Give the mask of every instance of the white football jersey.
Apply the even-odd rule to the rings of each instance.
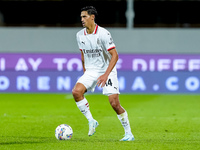
[[[93,70],[99,72],[105,72],[108,66],[111,59],[111,56],[109,52],[108,51],[116,47],[111,36],[110,32],[103,28],[97,25],[96,26],[94,32],[91,34],[87,34],[86,28],[83,29],[78,32],[76,36],[78,45],[80,50],[83,52],[84,56],[84,62],[86,70]],[[114,67],[112,71],[116,72],[116,67]]]

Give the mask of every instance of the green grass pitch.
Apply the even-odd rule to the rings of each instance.
[[[120,142],[119,140],[123,137],[124,131],[122,126],[115,113],[111,107],[106,96],[100,95],[86,95],[90,105],[90,109],[94,117],[100,124],[93,136],[88,137],[88,123],[86,119],[79,110],[70,94],[0,94],[0,150],[59,150],[63,149],[84,150],[88,150],[92,149],[99,150],[200,150],[200,95],[130,95],[120,94],[120,100],[121,104],[128,112],[132,130],[135,137],[135,141],[127,142]],[[60,141],[55,138],[54,132],[56,127],[63,123],[69,124],[73,129],[74,133],[72,139],[67,141]]]

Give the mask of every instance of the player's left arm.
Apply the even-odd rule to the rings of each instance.
[[[81,52],[81,58],[82,62],[83,72],[85,72],[86,71],[85,66],[84,59],[84,55],[82,51]]]
[[[110,55],[111,53],[111,59],[108,67],[105,73],[98,78],[97,81],[97,85],[103,87],[105,86],[107,80],[110,73],[116,64],[118,60],[118,54],[115,48],[114,48],[110,50],[109,51]]]

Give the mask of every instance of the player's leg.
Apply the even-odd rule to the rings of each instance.
[[[72,90],[72,94],[74,98],[75,101],[78,102],[84,99],[84,94],[87,90],[85,86],[81,83],[76,83],[73,89]]]
[[[124,129],[125,133],[125,135],[123,139],[120,140],[123,141],[130,141],[134,140],[134,137],[131,131],[130,123],[129,122],[128,115],[125,109],[120,105],[119,96],[118,94],[114,94],[107,96],[109,97],[109,101],[112,107],[115,111],[117,114],[118,118],[120,121]]]
[[[92,115],[89,108],[89,104],[87,100],[84,96],[84,94],[86,91],[86,90],[85,86],[81,83],[76,83],[76,84],[73,89],[72,92],[72,96],[73,94],[74,99],[76,102],[77,106],[79,109],[84,115],[88,120],[88,121],[92,121],[93,119]]]
[[[119,93],[120,95],[118,83],[117,74],[113,74],[111,73],[108,78],[108,80],[105,87],[103,89],[103,94],[108,96],[109,100],[110,103],[115,112],[116,112],[119,119],[121,123],[124,128],[125,133],[125,137],[122,139],[120,140],[125,141],[129,141],[134,140],[134,137],[131,131],[130,125],[127,112],[126,111],[121,105],[119,99]]]
[[[88,135],[90,136],[94,134],[95,133],[95,129],[98,125],[98,122],[95,120],[94,120],[89,108],[89,104],[87,100],[84,96],[84,94],[87,90],[86,85],[85,87],[84,82],[88,80],[85,76],[82,76],[78,81],[74,87],[72,91],[72,96],[73,94],[74,99],[76,102],[77,106],[82,113],[87,119],[89,123],[89,130]],[[87,83],[89,83],[88,81]]]
[[[109,101],[111,105],[114,110],[118,115],[124,113],[125,111],[125,110],[120,104],[119,99],[119,95],[117,94],[112,94],[108,96],[109,100]]]

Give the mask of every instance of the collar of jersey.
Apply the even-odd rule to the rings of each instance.
[[[98,25],[96,24],[95,28],[92,34],[96,34],[97,33]],[[85,27],[84,34],[85,35],[87,35],[88,34],[86,30],[86,29]]]

